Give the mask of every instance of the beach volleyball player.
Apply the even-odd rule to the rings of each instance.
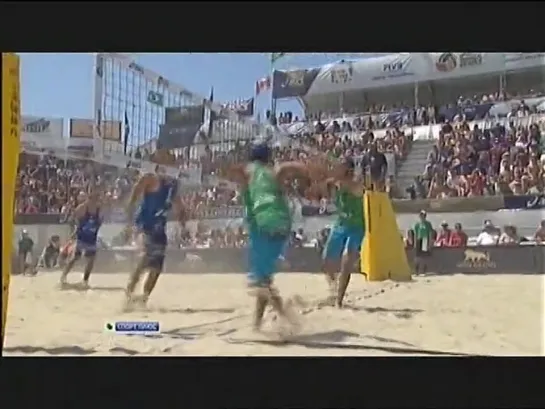
[[[183,225],[186,219],[186,214],[178,194],[178,179],[167,176],[165,166],[172,162],[170,155],[165,150],[159,149],[154,153],[153,162],[157,163],[155,173],[144,174],[134,186],[127,208],[128,224],[126,231],[127,236],[131,235],[135,226],[137,233],[137,241],[141,247],[141,254],[136,268],[130,275],[126,289],[126,307],[136,304],[145,305],[155,287],[164,264],[167,241],[167,218],[171,209]],[[136,296],[134,292],[142,274],[145,270],[149,271],[143,287],[143,294]]]
[[[73,217],[74,217],[75,227],[71,240],[75,240],[75,245],[71,247],[70,255],[61,275],[60,282],[61,288],[68,288],[67,277],[75,264],[83,255],[86,259],[86,264],[84,270],[83,280],[80,286],[84,288],[89,288],[89,279],[93,268],[97,250],[97,243],[98,233],[102,223],[102,219],[101,210],[99,204],[99,196],[96,190],[93,190],[83,202],[76,207]]]
[[[365,227],[363,205],[364,181],[359,177],[355,175],[355,164],[352,158],[345,158],[336,168],[332,177],[327,180],[328,187],[332,188],[337,209],[337,216],[336,221],[330,232],[323,251],[323,268],[327,278],[330,292],[329,301],[338,307],[342,307],[343,301],[354,266],[359,257],[361,244],[365,233]]]
[[[266,306],[270,304],[281,319],[294,327],[297,323],[289,311],[285,309],[278,291],[273,285],[273,279],[277,269],[277,264],[291,232],[292,222],[292,216],[287,198],[284,194],[283,189],[285,182],[296,176],[308,180],[309,174],[308,168],[302,162],[286,162],[276,166],[272,166],[272,149],[265,143],[259,143],[252,146],[248,164],[230,166],[225,173],[226,178],[242,185],[244,203],[246,208],[246,219],[249,229],[249,263],[248,284],[256,300],[253,324],[254,330],[260,330]]]

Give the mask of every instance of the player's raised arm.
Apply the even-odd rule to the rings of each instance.
[[[308,166],[301,162],[292,161],[290,162],[283,162],[276,166],[276,177],[279,183],[283,184],[286,180],[294,178],[303,178],[308,180],[312,178]]]
[[[150,176],[146,174],[142,176],[134,186],[131,193],[126,209],[126,211],[129,223],[132,224],[134,217],[135,210],[136,204],[139,199],[145,191],[147,187],[150,182]]]
[[[179,194],[177,194],[173,197],[172,202],[172,208],[174,216],[179,222],[182,226],[185,226],[185,224],[189,219],[190,215],[188,210],[183,203],[181,198]]]
[[[230,182],[236,183],[244,186],[247,184],[249,179],[246,170],[246,164],[230,164],[221,169],[221,176],[225,179]]]
[[[73,230],[69,238],[69,240],[74,239],[76,235],[78,227],[81,221],[84,217],[86,213],[86,203],[80,203],[75,209],[72,215],[73,223],[74,221]]]

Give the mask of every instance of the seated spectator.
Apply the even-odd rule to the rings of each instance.
[[[523,241],[521,237],[518,235],[516,227],[512,225],[506,225],[505,227],[504,225],[504,230],[500,236],[498,242],[499,245],[517,245],[521,243]]]
[[[422,179],[427,182],[426,190],[428,198],[441,198],[454,196],[465,197],[488,195],[515,195],[538,194],[544,190],[544,167],[538,162],[543,150],[541,146],[541,131],[537,123],[530,123],[526,126],[517,125],[512,121],[508,127],[498,124],[488,129],[480,129],[476,124],[471,131],[467,123],[463,121],[453,124],[445,120],[437,143],[428,154],[427,162]]]
[[[407,235],[405,239],[404,238],[405,248],[409,249],[413,249],[415,244],[415,237],[414,230],[410,229],[407,231]]]
[[[536,231],[534,235],[534,240],[535,238],[536,243],[540,244],[544,244],[545,242],[545,220],[542,220],[540,224],[540,226]]]
[[[448,225],[449,224],[445,221],[444,220],[441,224],[441,228],[438,234],[434,244],[437,247],[448,247],[450,243],[452,232]]]
[[[293,237],[294,241],[293,240],[293,245],[296,247],[302,247],[303,245],[307,240],[306,236],[302,228],[299,228],[295,233]]]
[[[463,230],[461,223],[455,223],[454,228],[450,236],[450,240],[448,246],[449,247],[458,248],[462,248],[467,246],[468,240],[468,236]]]
[[[499,236],[499,229],[493,225],[491,221],[486,220],[482,232],[478,236],[476,241],[476,245],[481,246],[492,246],[498,244]]]

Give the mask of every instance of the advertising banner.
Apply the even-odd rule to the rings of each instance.
[[[308,91],[308,96],[340,92],[358,89],[368,89],[400,85],[410,85],[423,79],[427,76],[431,66],[430,60],[421,53],[399,53],[354,61],[342,61],[324,66]]]
[[[321,69],[319,68],[313,68],[311,69],[303,69],[288,71],[283,71],[275,70],[273,74],[273,82],[272,97],[275,99],[303,97],[309,90]]]
[[[169,107],[165,109],[165,123],[168,124],[181,123],[179,124],[192,123],[201,123],[204,121],[205,109],[203,104],[198,105],[178,107]]]
[[[166,149],[174,149],[192,146],[198,133],[202,126],[202,122],[196,123],[185,123],[178,122],[174,123],[160,125],[159,135],[157,143],[158,147]]]
[[[543,270],[543,246],[528,246],[508,247],[482,247],[439,249],[435,249],[426,261],[428,265],[428,271],[437,274],[540,274]],[[189,273],[247,273],[247,250],[243,248],[189,248],[187,249],[169,249],[166,254],[164,272],[172,274]],[[99,251],[95,263],[95,272],[100,273],[117,273],[121,271],[130,271],[134,269],[139,259],[139,253],[134,249],[113,249]],[[306,247],[289,247],[285,254],[286,263],[282,265],[281,272],[299,272],[322,273],[322,259],[320,253],[316,248]],[[413,252],[408,251],[408,258],[412,262],[414,258]]]
[[[50,148],[55,149],[63,149],[67,146],[65,140],[63,137],[63,118],[38,117],[36,116],[22,115],[21,118],[22,123],[21,136],[21,143],[26,150],[39,149],[46,149]]]
[[[537,195],[503,196],[505,209],[541,209],[545,208],[545,195]]]
[[[484,119],[491,110],[495,105],[494,103],[485,103],[481,104],[470,104],[462,106],[455,106],[441,107],[439,111],[439,115],[444,117],[444,119],[451,121],[457,115],[464,115],[466,120],[469,121]]]
[[[431,257],[429,257],[428,270],[440,274],[518,274],[539,273],[541,270],[539,259],[541,255],[541,246],[478,246],[480,247],[457,248],[439,248],[433,249]]]
[[[431,75],[426,79],[430,81],[451,79],[468,76],[498,73],[503,73],[505,70],[505,57],[503,53],[462,53],[446,52],[444,53],[430,53],[430,61],[432,65],[429,70]]]
[[[76,119],[72,118],[70,121],[70,127],[69,132],[70,138],[82,138],[86,139],[93,138],[94,134],[95,121],[92,119]],[[100,135],[105,139],[120,142],[122,133],[121,130],[121,121],[113,121],[103,120],[101,123]]]
[[[512,71],[543,66],[545,69],[545,52],[537,52],[533,53],[505,53],[505,67],[507,71]]]

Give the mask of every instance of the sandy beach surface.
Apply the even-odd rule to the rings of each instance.
[[[320,274],[279,273],[276,281],[283,296],[292,299],[298,295],[303,300],[296,305],[302,325],[301,331],[286,342],[280,342],[268,336],[256,335],[250,331],[252,299],[247,295],[244,274],[162,275],[146,311],[122,312],[123,290],[128,274],[94,274],[91,278],[92,289],[86,292],[74,290],[61,291],[57,287],[58,273],[44,273],[34,277],[12,277],[5,349],[4,355],[43,356],[77,355],[82,356],[135,356],[139,355],[198,356],[359,356],[380,355],[395,356],[420,355],[542,355],[544,316],[542,276],[489,275],[475,276],[464,275],[415,277],[410,283],[367,283],[362,276],[353,275],[347,298],[347,308],[340,310],[321,304],[326,292],[325,280]],[[160,322],[161,333],[153,336],[116,334],[104,330],[107,322],[148,320]],[[274,314],[268,312],[264,328],[272,331],[278,326]],[[81,273],[75,272],[68,277],[73,281],[81,280]]]

